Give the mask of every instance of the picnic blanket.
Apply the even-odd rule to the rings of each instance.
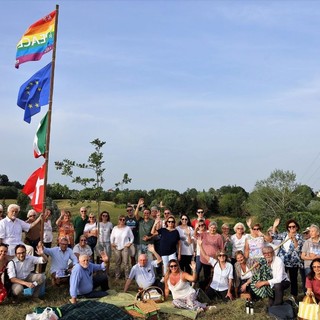
[[[134,319],[127,313],[123,310],[113,304],[98,302],[100,301],[88,300],[84,300],[86,301],[81,301],[76,304],[67,304],[60,307],[63,316],[59,319],[66,320],[97,320],[106,319],[129,320]]]
[[[135,292],[128,293],[120,292],[119,293],[114,290],[108,290],[108,296],[100,298],[98,301],[110,304],[112,304],[118,307],[124,307],[134,303],[136,294]],[[188,310],[175,308],[172,304],[172,300],[170,298],[170,300],[157,304],[160,308],[160,312],[163,313],[173,314],[178,315],[191,319],[195,320],[197,316],[197,312],[192,310]]]

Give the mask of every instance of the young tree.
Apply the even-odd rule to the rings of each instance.
[[[72,160],[66,159],[62,161],[56,161],[55,166],[57,170],[61,170],[61,174],[72,178],[72,183],[80,184],[85,188],[86,192],[79,192],[73,193],[72,199],[72,203],[74,204],[88,200],[96,201],[98,206],[98,215],[100,212],[100,204],[102,199],[103,191],[102,185],[104,181],[103,174],[105,170],[103,167],[104,162],[103,159],[103,154],[101,150],[106,142],[100,140],[98,138],[90,142],[94,147],[95,151],[89,155],[87,163],[78,163]],[[74,175],[74,169],[85,169],[93,171],[95,177],[83,177]]]

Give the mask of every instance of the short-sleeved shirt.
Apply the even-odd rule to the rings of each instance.
[[[88,218],[86,215],[86,218],[84,220],[80,217],[82,216],[78,216],[74,219],[73,226],[74,224],[75,236],[75,242],[76,244],[79,243],[80,236],[83,234],[84,228],[87,222],[88,222]]]
[[[307,256],[309,253],[313,253],[317,255],[320,255],[320,241],[316,242],[314,242],[310,239],[309,239],[305,241],[302,248],[302,252],[304,252]],[[309,268],[311,264],[312,260],[304,260],[304,268]]]
[[[14,250],[16,245],[21,244],[23,244],[22,239],[22,232],[28,232],[30,228],[30,224],[22,220],[17,218],[13,220],[12,220],[7,217],[1,220],[0,221],[0,239],[2,239],[2,242],[9,245],[8,250],[8,255],[12,256],[15,255]]]
[[[136,282],[139,287],[144,289],[148,287],[153,285],[156,279],[154,270],[158,265],[156,260],[152,260],[154,261],[148,261],[145,267],[140,266],[139,263],[133,266],[131,270],[128,278],[132,280],[135,279]]]
[[[160,228],[157,232],[161,235],[160,242],[160,252],[161,256],[168,256],[176,252],[177,250],[177,245],[179,240],[180,242],[180,236],[178,230],[174,230],[170,231],[166,228]]]
[[[224,291],[229,289],[229,280],[234,278],[233,277],[233,267],[231,263],[227,262],[226,263],[226,268],[222,269],[216,259],[210,257],[209,262],[209,264],[213,266],[214,268],[212,281],[210,285],[211,288],[217,291]]]
[[[146,245],[152,243],[152,240],[148,240],[148,241],[143,240],[143,237],[147,235],[148,237],[151,233],[151,230],[153,226],[154,222],[154,220],[150,219],[147,221],[143,220],[145,219],[140,219],[139,222],[139,244],[143,244]]]
[[[81,247],[80,244],[76,244],[78,245],[75,245],[73,249],[73,253],[76,253],[80,255],[86,255],[90,257],[92,254],[92,250],[89,245],[84,246],[86,247]]]
[[[320,300],[320,280],[316,279],[315,278],[311,280],[307,277],[306,280],[306,288],[309,289],[307,288],[311,289],[315,296],[318,301]]]
[[[125,219],[125,224],[129,227],[130,227],[134,236],[134,244],[139,244],[139,239],[138,235],[139,231],[139,221],[134,217],[131,218],[131,217],[126,216]]]
[[[45,260],[41,257],[36,257],[28,255],[26,255],[24,261],[19,261],[17,257],[13,258],[13,260],[8,263],[8,275],[11,280],[11,278],[26,279],[31,272],[33,272],[34,268],[36,264],[43,264]]]

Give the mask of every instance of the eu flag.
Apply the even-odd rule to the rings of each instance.
[[[41,111],[41,106],[47,105],[49,102],[50,82],[52,63],[51,61],[50,63],[36,73],[27,81],[21,86],[18,95],[17,105],[25,110],[24,117],[24,121],[31,123],[31,117]]]

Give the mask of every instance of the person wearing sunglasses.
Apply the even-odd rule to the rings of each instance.
[[[165,299],[168,299],[169,293],[170,291],[173,299],[172,303],[176,308],[193,310],[200,312],[206,310],[207,308],[206,304],[200,303],[197,299],[197,294],[195,289],[191,286],[190,282],[195,282],[197,278],[196,269],[196,263],[192,260],[190,267],[193,273],[191,274],[184,272],[180,269],[178,261],[175,259],[170,259],[167,265],[167,271],[164,278],[165,290]]]
[[[98,231],[99,229],[98,241],[97,245],[95,248],[96,257],[97,263],[101,263],[100,251],[106,252],[106,253],[109,258],[109,259],[106,263],[106,272],[109,273],[110,262],[111,254],[111,245],[110,240],[111,232],[113,228],[113,225],[110,220],[110,216],[109,212],[105,211],[102,211],[99,216]]]
[[[197,244],[197,239],[200,238],[203,233],[207,232],[207,230],[204,219],[203,221],[201,218],[196,225],[194,232],[194,239],[196,248],[195,252],[196,270],[198,277],[197,281],[198,280],[199,281],[202,268],[202,264],[200,260],[200,248]]]
[[[313,259],[310,265],[310,271],[306,279],[306,286],[307,290],[306,294],[310,296],[314,296],[317,302],[317,304],[320,300],[320,258],[317,258]]]
[[[209,286],[205,291],[210,300],[218,299],[226,302],[233,299],[232,293],[233,277],[233,267],[231,263],[227,262],[227,256],[226,252],[222,250],[218,251],[215,258],[208,255],[203,246],[203,242],[200,238],[197,241],[200,248],[202,257],[213,267],[213,274],[211,282]]]
[[[125,275],[125,279],[127,279],[129,275],[130,267],[129,265],[130,247],[133,244],[134,238],[132,231],[130,227],[126,226],[125,221],[125,215],[120,215],[118,219],[118,224],[112,230],[110,238],[111,245],[115,259],[115,276],[116,280],[120,279],[121,273],[121,268],[123,265]]]
[[[298,231],[300,230],[300,226],[296,220],[292,219],[287,220],[285,224],[286,229],[287,230],[281,233],[277,233],[276,230],[280,223],[280,219],[278,218],[274,220],[273,226],[272,239],[281,240],[282,244],[279,249],[278,255],[282,260],[285,266],[285,269],[289,276],[291,283],[291,288],[290,286],[291,293],[294,299],[297,299],[298,291],[298,274],[300,270],[303,266],[302,260],[300,257],[302,250],[303,243],[303,239],[302,235]]]
[[[205,218],[204,213],[204,209],[200,208],[198,208],[196,212],[197,218],[192,220],[191,225],[195,230],[196,225],[197,224],[199,220],[204,220],[206,225],[207,230],[209,228],[210,220]]]
[[[181,244],[181,260],[179,261],[181,270],[188,272],[186,273],[191,273],[191,269],[190,267],[191,261],[194,255],[194,237],[193,239],[194,232],[193,227],[192,229],[191,224],[189,216],[185,214],[181,214],[179,223],[176,229],[178,230],[180,236]]]
[[[246,259],[247,258],[256,259],[256,260],[262,257],[263,257],[262,249],[264,246],[267,238],[262,232],[262,226],[258,223],[254,224],[254,225],[251,230],[251,234],[248,234],[245,241],[245,247],[244,251]],[[268,237],[268,241],[272,238]]]
[[[78,244],[76,244],[73,248],[73,252],[75,256],[76,256],[78,260],[81,255],[85,255],[89,257],[90,261],[93,262],[92,251],[91,247],[87,244],[87,238],[83,235],[82,235]]]
[[[74,243],[74,227],[72,222],[71,221],[71,212],[68,210],[61,210],[61,213],[59,218],[57,219],[56,224],[58,228],[58,238],[56,239],[67,238],[68,240],[68,246],[73,249]]]
[[[136,263],[136,257],[135,257],[137,250],[139,242],[139,237],[138,233],[139,229],[139,223],[135,216],[134,215],[134,207],[131,205],[127,205],[126,212],[127,212],[126,219],[126,225],[130,227],[133,233],[134,237],[134,242],[132,246],[129,248],[131,248],[130,252],[131,266],[134,266]]]
[[[161,235],[160,242],[160,253],[163,263],[163,274],[165,274],[167,270],[167,266],[170,259],[176,259],[181,260],[181,244],[179,232],[176,228],[176,222],[175,217],[172,215],[168,217],[165,223],[166,227],[162,228],[156,229],[159,222],[159,220],[155,221],[151,231],[152,236]]]

